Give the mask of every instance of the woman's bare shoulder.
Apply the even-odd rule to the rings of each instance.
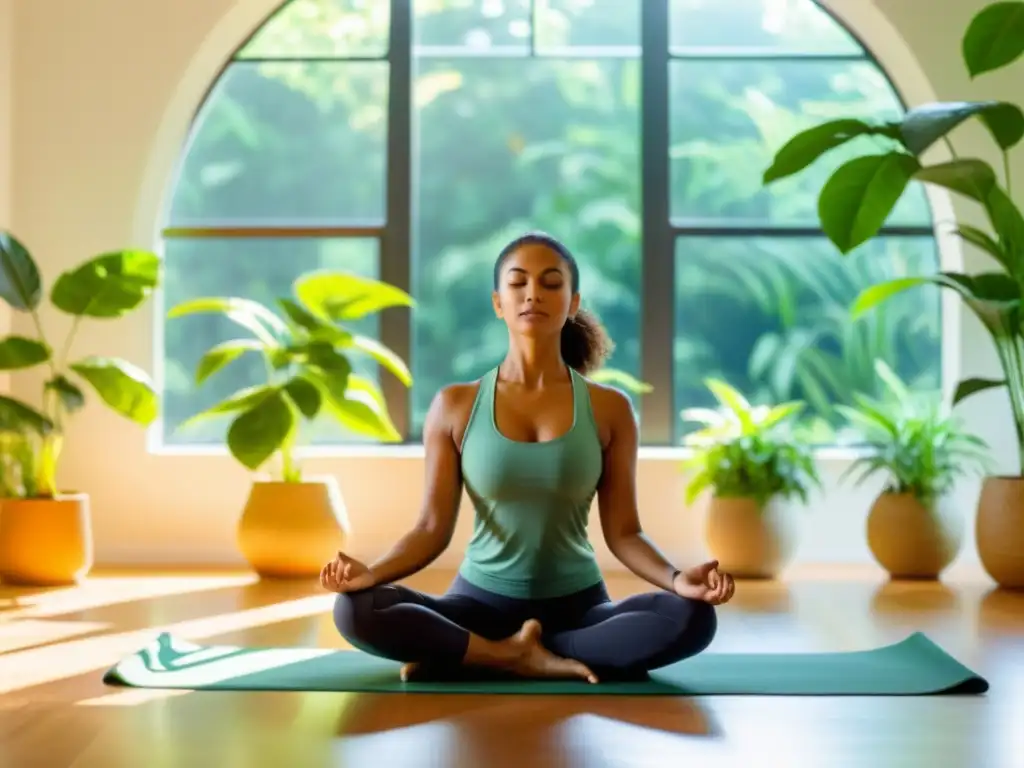
[[[606,447],[613,434],[622,427],[626,420],[635,421],[636,415],[631,399],[621,390],[613,386],[586,379],[591,401],[591,408],[601,436],[602,442]]]
[[[436,394],[431,409],[437,421],[444,424],[447,431],[451,436],[456,446],[460,446],[469,421],[480,384],[480,379],[468,382],[456,382],[443,386]]]

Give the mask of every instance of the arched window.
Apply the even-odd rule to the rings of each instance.
[[[816,206],[821,182],[849,153],[839,151],[817,163],[816,171],[764,188],[760,178],[777,148],[797,130],[834,115],[899,116],[903,106],[883,72],[854,37],[812,0],[290,0],[234,54],[198,112],[169,200],[164,231],[166,307],[199,295],[233,295],[273,301],[305,270],[333,266],[384,279],[413,293],[419,307],[408,314],[390,309],[366,328],[409,361],[416,382],[410,391],[380,374],[395,422],[411,442],[417,442],[430,398],[447,382],[474,379],[499,361],[507,340],[490,307],[492,261],[503,244],[524,229],[546,229],[565,241],[581,260],[583,301],[601,317],[618,345],[610,365],[649,383],[654,391],[635,397],[644,445],[676,444],[686,429],[679,410],[712,403],[702,380],[718,375],[757,399],[804,398],[823,421],[834,420],[829,405],[875,387],[874,358],[886,359],[906,380],[931,388],[939,385],[941,346],[938,292],[912,291],[860,323],[850,323],[846,308],[864,285],[892,275],[936,270],[937,255],[929,207],[919,185],[908,190],[879,239],[842,258],[820,232]],[[165,443],[221,443],[220,427],[181,428],[187,417],[264,374],[255,361],[241,358],[198,389],[191,376],[201,352],[238,331],[220,318],[201,316],[164,322]],[[322,442],[354,441],[332,431]]]

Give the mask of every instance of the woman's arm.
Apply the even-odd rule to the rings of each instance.
[[[425,420],[423,441],[425,449],[426,485],[423,506],[417,523],[392,549],[370,566],[374,585],[399,581],[423,569],[436,559],[448,546],[454,533],[462,490],[462,481],[458,450],[455,443],[453,426],[462,394],[460,386],[443,388],[434,398]]]
[[[604,472],[598,490],[599,513],[605,541],[613,555],[631,571],[644,580],[667,591],[674,592],[673,575],[677,569],[660,553],[644,534],[639,520],[636,492],[638,445],[638,429],[631,403],[626,396],[615,390],[604,390],[608,407],[606,411],[611,434],[605,453]]]

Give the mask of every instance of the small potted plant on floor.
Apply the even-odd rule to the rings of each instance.
[[[807,502],[810,489],[820,484],[816,463],[809,448],[796,439],[790,427],[805,405],[797,401],[768,406],[754,406],[733,387],[721,380],[711,379],[704,382],[720,404],[718,409],[693,408],[682,411],[682,419],[702,424],[703,428],[689,435],[685,442],[695,453],[684,462],[684,469],[693,473],[687,485],[686,498],[691,505],[704,491],[710,491],[706,515],[706,533],[709,550],[724,570],[742,578],[775,578],[789,563],[795,553],[799,535],[795,508]]]
[[[879,359],[875,368],[885,387],[885,397],[877,399],[855,394],[853,406],[837,405],[837,409],[861,435],[866,444],[866,453],[854,461],[840,479],[856,474],[856,485],[881,472],[887,482],[871,507],[867,520],[867,541],[875,560],[895,579],[936,579],[953,561],[961,548],[964,520],[951,495],[959,477],[988,469],[987,446],[981,439],[965,431],[940,398],[929,393],[912,393],[888,366]]]
[[[144,427],[152,423],[158,413],[158,396],[146,373],[125,360],[94,355],[75,359],[70,356],[74,337],[82,321],[119,319],[143,305],[159,283],[160,261],[156,254],[132,249],[101,254],[58,276],[48,296],[51,307],[71,318],[70,331],[57,349],[45,334],[40,311],[45,296],[43,278],[28,248],[11,233],[0,230],[0,296],[15,312],[29,316],[35,336],[12,334],[0,340],[0,370],[21,372],[44,365],[46,373],[37,405],[6,395],[0,395],[0,579],[9,583],[51,585],[74,584],[89,572],[94,561],[89,494],[65,489],[58,485],[58,469],[68,421],[86,402],[85,388],[93,390],[110,409]]]
[[[262,356],[268,376],[265,383],[241,389],[185,422],[227,417],[226,440],[231,455],[249,471],[268,470],[268,476],[253,482],[239,522],[237,539],[243,555],[260,577],[301,578],[318,575],[326,561],[346,545],[349,534],[347,511],[335,477],[306,478],[296,455],[301,427],[314,425],[326,416],[355,434],[393,443],[402,439],[391,420],[382,394],[373,381],[353,371],[353,355],[367,355],[409,387],[413,379],[405,363],[392,351],[376,341],[344,328],[348,324],[390,307],[415,306],[409,294],[385,283],[338,271],[319,270],[300,276],[292,285],[294,296],[276,300],[280,313],[260,302],[234,297],[203,297],[183,302],[169,311],[170,319],[205,313],[222,314],[248,330],[251,336],[216,344],[200,358],[195,376],[199,385],[245,353]]]
[[[957,222],[953,233],[986,258],[991,266],[975,274],[952,272],[903,277],[867,288],[854,304],[853,315],[858,315],[907,290],[930,284],[955,293],[989,333],[1002,368],[1002,378],[965,378],[957,388],[953,403],[995,387],[1007,389],[1018,450],[1013,473],[1005,476],[990,475],[984,480],[975,522],[978,553],[986,572],[1004,588],[1024,588],[1024,356],[1020,355],[1024,342],[1024,215],[1012,195],[1010,152],[1024,139],[1024,112],[1018,104],[1001,100],[953,101],[916,105],[898,120],[873,120],[838,116],[798,133],[781,146],[762,179],[768,185],[802,172],[828,153],[856,141],[864,151],[836,167],[820,190],[818,206],[823,231],[842,254],[849,254],[877,235],[912,181],[947,190],[984,217],[983,226]],[[960,51],[969,77],[976,78],[1018,63],[1024,52],[1024,35],[1016,33],[1024,16],[1024,1],[1001,1],[988,4],[973,16],[961,40]],[[987,131],[1001,160],[996,166],[981,158],[957,156],[950,135],[967,121],[977,121]],[[949,150],[947,158],[926,164],[922,161],[940,143]]]

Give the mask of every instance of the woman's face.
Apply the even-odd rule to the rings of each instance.
[[[560,333],[568,317],[576,313],[580,297],[573,294],[569,266],[557,252],[541,244],[527,244],[519,247],[507,256],[501,268],[498,290],[492,295],[496,315],[505,320],[511,332],[526,336],[539,336]]]

